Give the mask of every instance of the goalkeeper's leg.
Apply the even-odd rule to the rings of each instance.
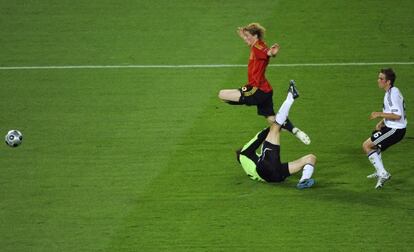
[[[248,157],[253,160],[257,160],[256,150],[257,150],[264,141],[269,133],[270,127],[267,128],[257,133],[249,142],[245,144],[241,150],[236,151],[238,157],[241,153],[242,154]]]

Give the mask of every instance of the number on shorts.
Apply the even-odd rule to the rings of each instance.
[[[381,134],[381,132],[377,132],[373,134],[374,138],[378,138]]]

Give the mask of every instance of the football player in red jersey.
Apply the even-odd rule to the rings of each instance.
[[[263,40],[264,36],[265,30],[259,23],[253,23],[243,27],[239,27],[237,31],[238,34],[250,48],[250,54],[248,66],[248,83],[239,89],[226,89],[220,90],[218,97],[222,100],[233,105],[238,105],[257,106],[257,112],[258,114],[266,117],[268,122],[272,125],[275,121],[275,113],[273,107],[273,91],[271,86],[265,76],[265,71],[271,57],[275,57],[280,50],[280,46],[276,43],[269,48]],[[291,132],[305,144],[310,144],[310,139],[306,133],[293,126],[293,125],[288,118],[285,123],[281,127]]]

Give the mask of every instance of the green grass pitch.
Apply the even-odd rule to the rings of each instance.
[[[302,97],[292,107],[290,119],[310,135],[313,144],[306,146],[287,133],[282,133],[282,160],[291,160],[308,153],[317,154],[318,162],[314,176],[317,182],[313,189],[301,191],[294,189],[299,176],[290,177],[284,184],[272,185],[250,181],[235,160],[234,151],[266,125],[264,119],[257,116],[254,108],[228,106],[217,99],[217,92],[223,88],[235,88],[246,82],[246,67],[220,68],[4,69],[10,66],[247,64],[248,49],[235,33],[236,27],[257,21],[267,28],[266,40],[269,44],[278,41],[282,51],[270,64],[389,62],[414,62],[414,2],[406,0],[388,1],[373,0],[223,1],[112,0],[92,1],[20,1],[0,0],[0,132],[2,137],[9,129],[20,129],[24,135],[23,145],[15,149],[0,145],[0,251],[325,251],[412,251],[414,244],[414,126],[414,68],[414,64],[269,67],[266,75],[274,88],[275,109],[283,102],[289,79],[296,79]],[[381,191],[374,189],[375,182],[365,178],[374,170],[361,149],[362,142],[369,136],[376,122],[367,120],[371,111],[382,109],[383,92],[376,85],[377,72],[382,67],[394,67],[398,77],[396,83],[406,99],[408,123],[406,138],[383,154],[384,163],[393,176]]]

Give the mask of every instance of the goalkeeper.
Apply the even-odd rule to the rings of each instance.
[[[280,133],[281,125],[286,121],[290,108],[293,104],[295,99],[299,97],[299,95],[295,86],[294,82],[291,82],[288,90],[288,94],[286,99],[281,106],[276,116],[275,123],[260,132],[241,149],[237,151],[237,158],[247,175],[254,180],[266,182],[281,182],[291,175],[300,171],[303,170],[302,175],[297,185],[297,189],[302,189],[312,187],[315,182],[311,177],[313,173],[316,160],[316,156],[312,154],[309,154],[291,162],[286,163],[282,163],[280,159]],[[261,146],[262,144],[262,150],[260,155],[256,154],[256,150]]]

